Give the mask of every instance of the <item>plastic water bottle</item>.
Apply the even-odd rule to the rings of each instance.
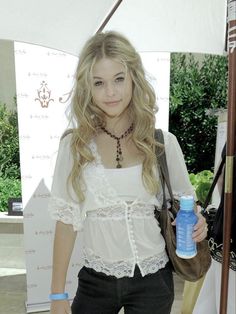
[[[197,222],[198,219],[194,211],[194,200],[193,196],[182,196],[180,199],[180,209],[178,212],[176,220],[176,236],[177,242],[176,249],[176,253],[179,257],[187,259],[194,257],[197,253],[196,242],[193,241],[192,236],[194,226]]]

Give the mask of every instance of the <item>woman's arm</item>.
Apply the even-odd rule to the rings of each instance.
[[[69,224],[64,224],[63,222],[57,221],[56,224],[54,240],[53,257],[52,283],[51,288],[52,293],[63,293],[64,291],[67,271],[74,245],[77,234],[78,233],[73,230],[73,226]]]
[[[173,134],[169,133],[165,133],[165,140],[167,161],[170,178],[172,188],[174,195],[180,196],[189,194],[195,196],[194,189],[190,181],[187,169],[182,151],[176,138]],[[198,221],[194,227],[193,238],[194,242],[199,242],[206,238],[207,234],[207,226],[205,218],[199,213],[197,213]]]
[[[74,246],[75,240],[78,233],[73,230],[73,226],[69,224],[64,224],[63,222],[57,221],[56,224],[54,240],[53,257],[52,281],[51,286],[51,293],[56,294],[65,292],[65,288],[66,278],[68,267]],[[70,313],[70,305],[68,300],[57,300],[51,302],[51,309],[50,314],[65,314]]]

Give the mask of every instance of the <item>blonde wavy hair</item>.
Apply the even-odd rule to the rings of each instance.
[[[96,34],[88,40],[80,54],[76,74],[76,79],[72,101],[72,109],[71,113],[75,124],[72,133],[71,149],[73,157],[73,165],[72,170],[68,178],[68,184],[71,184],[80,202],[84,201],[85,197],[83,192],[85,187],[83,177],[83,167],[95,159],[89,147],[89,143],[94,136],[101,125],[105,125],[104,113],[93,103],[91,90],[92,88],[92,72],[94,64],[99,60],[105,57],[122,63],[131,76],[133,84],[133,90],[131,102],[128,107],[129,113],[133,120],[134,126],[134,130],[132,134],[132,139],[137,148],[144,156],[142,175],[143,182],[148,191],[152,194],[157,193],[159,186],[155,174],[156,159],[155,150],[156,145],[161,145],[156,143],[154,139],[155,123],[155,113],[157,110],[155,93],[152,87],[146,78],[143,66],[139,55],[129,41],[122,35],[113,31],[109,31]]]

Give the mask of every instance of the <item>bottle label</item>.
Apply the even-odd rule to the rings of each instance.
[[[196,222],[192,223],[188,223],[188,220],[191,220],[189,219],[180,219],[180,216],[179,219],[177,218],[176,234],[177,246],[176,252],[178,256],[183,257],[189,258],[195,256],[196,254],[196,242],[193,241],[192,236],[194,226]]]
[[[178,227],[177,236],[177,246],[178,250],[182,251],[191,252],[194,250],[195,250],[196,245],[194,241],[192,239],[192,234],[194,225],[192,224],[187,224]]]

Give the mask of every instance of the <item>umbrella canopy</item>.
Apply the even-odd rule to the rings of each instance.
[[[123,0],[108,23],[105,29],[115,29],[125,34],[134,44],[139,51],[197,52],[219,54],[223,53],[225,41],[225,25],[227,1],[221,0],[157,0],[143,0],[139,1],[133,0]],[[8,39],[36,44],[64,51],[71,54],[78,55],[81,47],[89,36],[96,32],[108,14],[118,1],[110,0],[101,0],[97,1],[89,0],[42,0],[38,2],[30,0],[0,0],[0,10],[1,14],[0,25],[0,39]]]
[[[210,54],[223,54],[225,42],[226,14],[227,8],[227,1],[217,0],[183,0],[179,1],[169,0],[157,0],[159,1],[150,0],[140,1],[132,0],[123,1],[118,9],[107,24],[106,29],[114,29],[128,35],[139,51],[158,51],[181,52],[212,53]]]
[[[101,0],[97,1],[89,0],[42,0],[38,1],[26,0],[9,0],[11,1],[0,0],[0,10],[1,14],[0,25],[0,39],[12,40],[35,44],[63,51],[77,56],[82,46],[89,36],[96,32],[116,2],[115,0]]]

